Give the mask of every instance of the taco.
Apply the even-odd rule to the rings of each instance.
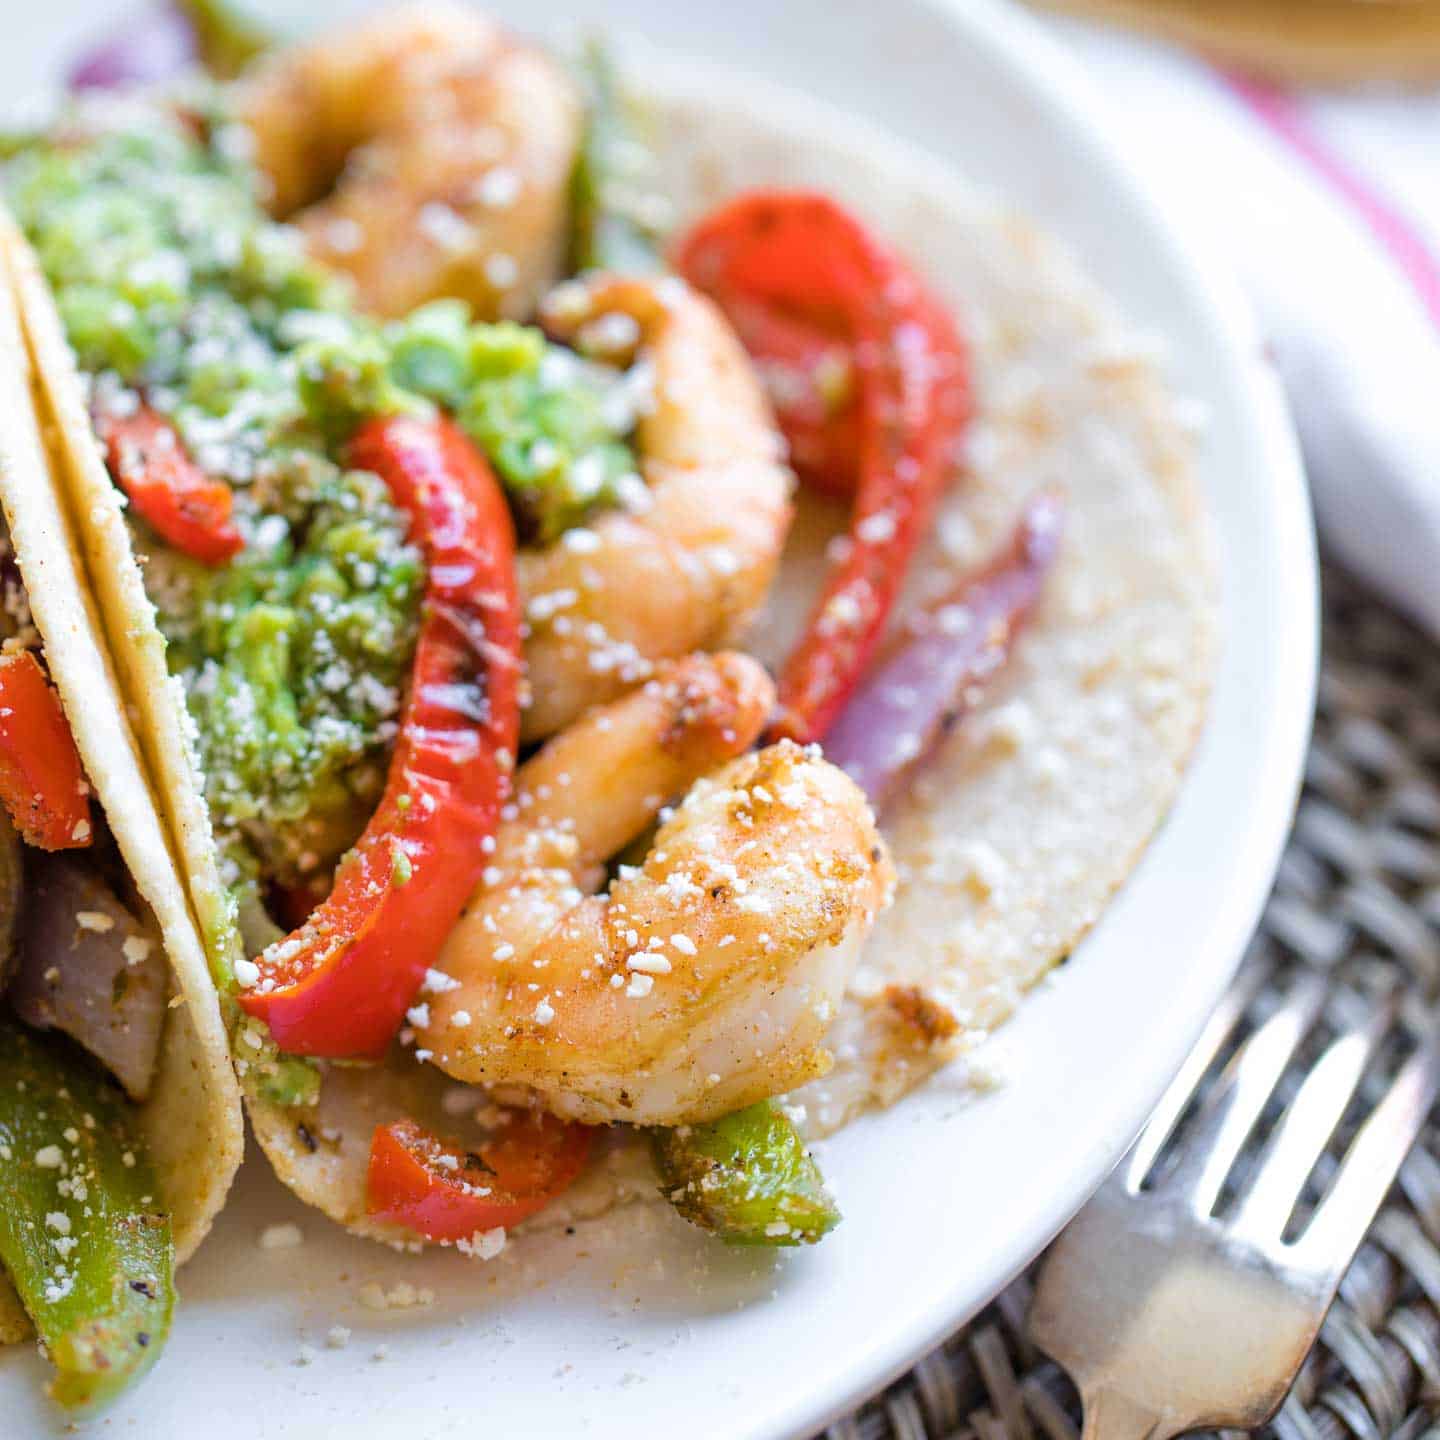
[[[1045,0],[1049,4],[1125,24],[1195,48],[1224,63],[1284,80],[1315,84],[1354,84],[1374,80],[1427,81],[1440,72],[1440,18],[1427,0]]]
[[[0,971],[6,1005],[0,1019],[0,1185],[5,1197],[0,1232],[0,1339],[11,1344],[37,1331],[57,1371],[51,1391],[75,1415],[99,1409],[153,1364],[163,1345],[174,1301],[173,1268],[194,1253],[222,1203],[242,1154],[240,1108],[215,992],[120,695],[42,437],[45,419],[9,285],[0,292],[0,495],[4,598],[0,667]]]
[[[232,1027],[231,1046],[260,1146],[294,1192],[361,1234],[495,1252],[508,1225],[588,1214],[656,1184],[686,1217],[741,1243],[807,1244],[837,1219],[803,1141],[909,1089],[993,1024],[1090,926],[1166,811],[1199,728],[1213,661],[1211,558],[1179,407],[1068,258],[1019,218],[824,110],[701,72],[647,69],[653,151],[648,153],[600,55],[575,76],[472,11],[437,5],[404,8],[263,59],[231,86],[108,105],[18,149],[3,180],[22,231],[9,246],[26,332],[99,607]],[[797,505],[785,447],[808,488]],[[883,240],[855,217],[886,217]]]

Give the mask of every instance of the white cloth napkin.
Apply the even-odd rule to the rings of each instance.
[[[1440,92],[1368,92],[1318,96],[1243,85],[1182,52],[1112,31],[1061,21],[1061,29],[1129,134],[1136,159],[1179,218],[1230,262],[1249,292],[1288,389],[1305,453],[1321,534],[1329,549],[1435,634],[1440,636]]]

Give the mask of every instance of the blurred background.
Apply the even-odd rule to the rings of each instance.
[[[1228,260],[1247,288],[1272,355],[1285,380],[1305,448],[1321,532],[1328,549],[1420,624],[1440,637],[1440,202],[1440,4],[1433,0],[1046,0],[1055,25],[1097,81],[1137,162],[1193,233]]]
[[[1192,46],[1216,60],[1279,80],[1343,85],[1385,80],[1427,81],[1440,75],[1440,6],[1432,0],[1049,0],[1052,8],[1090,15]]]

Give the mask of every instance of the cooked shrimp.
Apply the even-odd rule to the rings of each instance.
[[[888,894],[892,872],[868,805],[844,772],[788,742],[738,756],[763,724],[772,696],[769,678],[748,656],[724,654],[671,663],[633,694],[591,713],[554,740],[518,773],[515,816],[500,827],[492,865],[437,964],[458,986],[431,1000],[422,1042],[442,1069],[466,1082],[527,1087],[558,1114],[587,1121],[670,1125],[713,1118],[823,1074],[831,1062],[822,1042],[872,919]],[[660,828],[641,867],[624,867],[606,893],[594,895],[606,858],[646,829],[665,801],[688,787],[689,794]],[[718,758],[735,756],[706,776]]]
[[[728,324],[710,302],[675,279],[598,277],[566,283],[547,297],[541,312],[551,335],[612,358],[633,359],[650,374],[649,404],[641,407],[636,440],[645,486],[628,509],[606,512],[583,532],[569,534],[547,549],[521,552],[517,574],[531,628],[526,650],[532,696],[522,721],[525,739],[556,733],[592,704],[610,699],[646,675],[656,660],[733,643],[766,595],[789,527],[792,479],[781,462],[782,442],[748,360]]]
[[[399,315],[430,299],[449,295],[470,301],[480,317],[525,317],[558,275],[565,245],[569,179],[581,138],[582,108],[575,87],[560,66],[465,5],[440,2],[405,5],[333,34],[281,51],[238,82],[236,112],[253,135],[255,162],[270,184],[273,213],[294,220],[314,256],[353,275],[361,306],[379,315]]]

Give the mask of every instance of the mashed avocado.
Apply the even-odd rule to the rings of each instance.
[[[474,323],[461,303],[435,303],[384,326],[356,313],[344,280],[307,260],[294,231],[265,217],[235,129],[212,116],[195,123],[149,107],[115,112],[112,108],[23,148],[3,164],[4,189],[48,276],[97,409],[121,414],[141,401],[172,418],[193,459],[232,487],[244,550],[214,570],[170,548],[138,518],[132,521],[174,670],[183,677],[197,726],[208,797],[242,902],[263,881],[289,886],[326,872],[359,834],[381,790],[416,641],[425,577],[421,555],[379,477],[345,467],[344,446],[358,423],[377,414],[445,407],[486,451],[511,496],[522,537],[548,540],[636,483],[620,377],[556,350],[533,328]]]

